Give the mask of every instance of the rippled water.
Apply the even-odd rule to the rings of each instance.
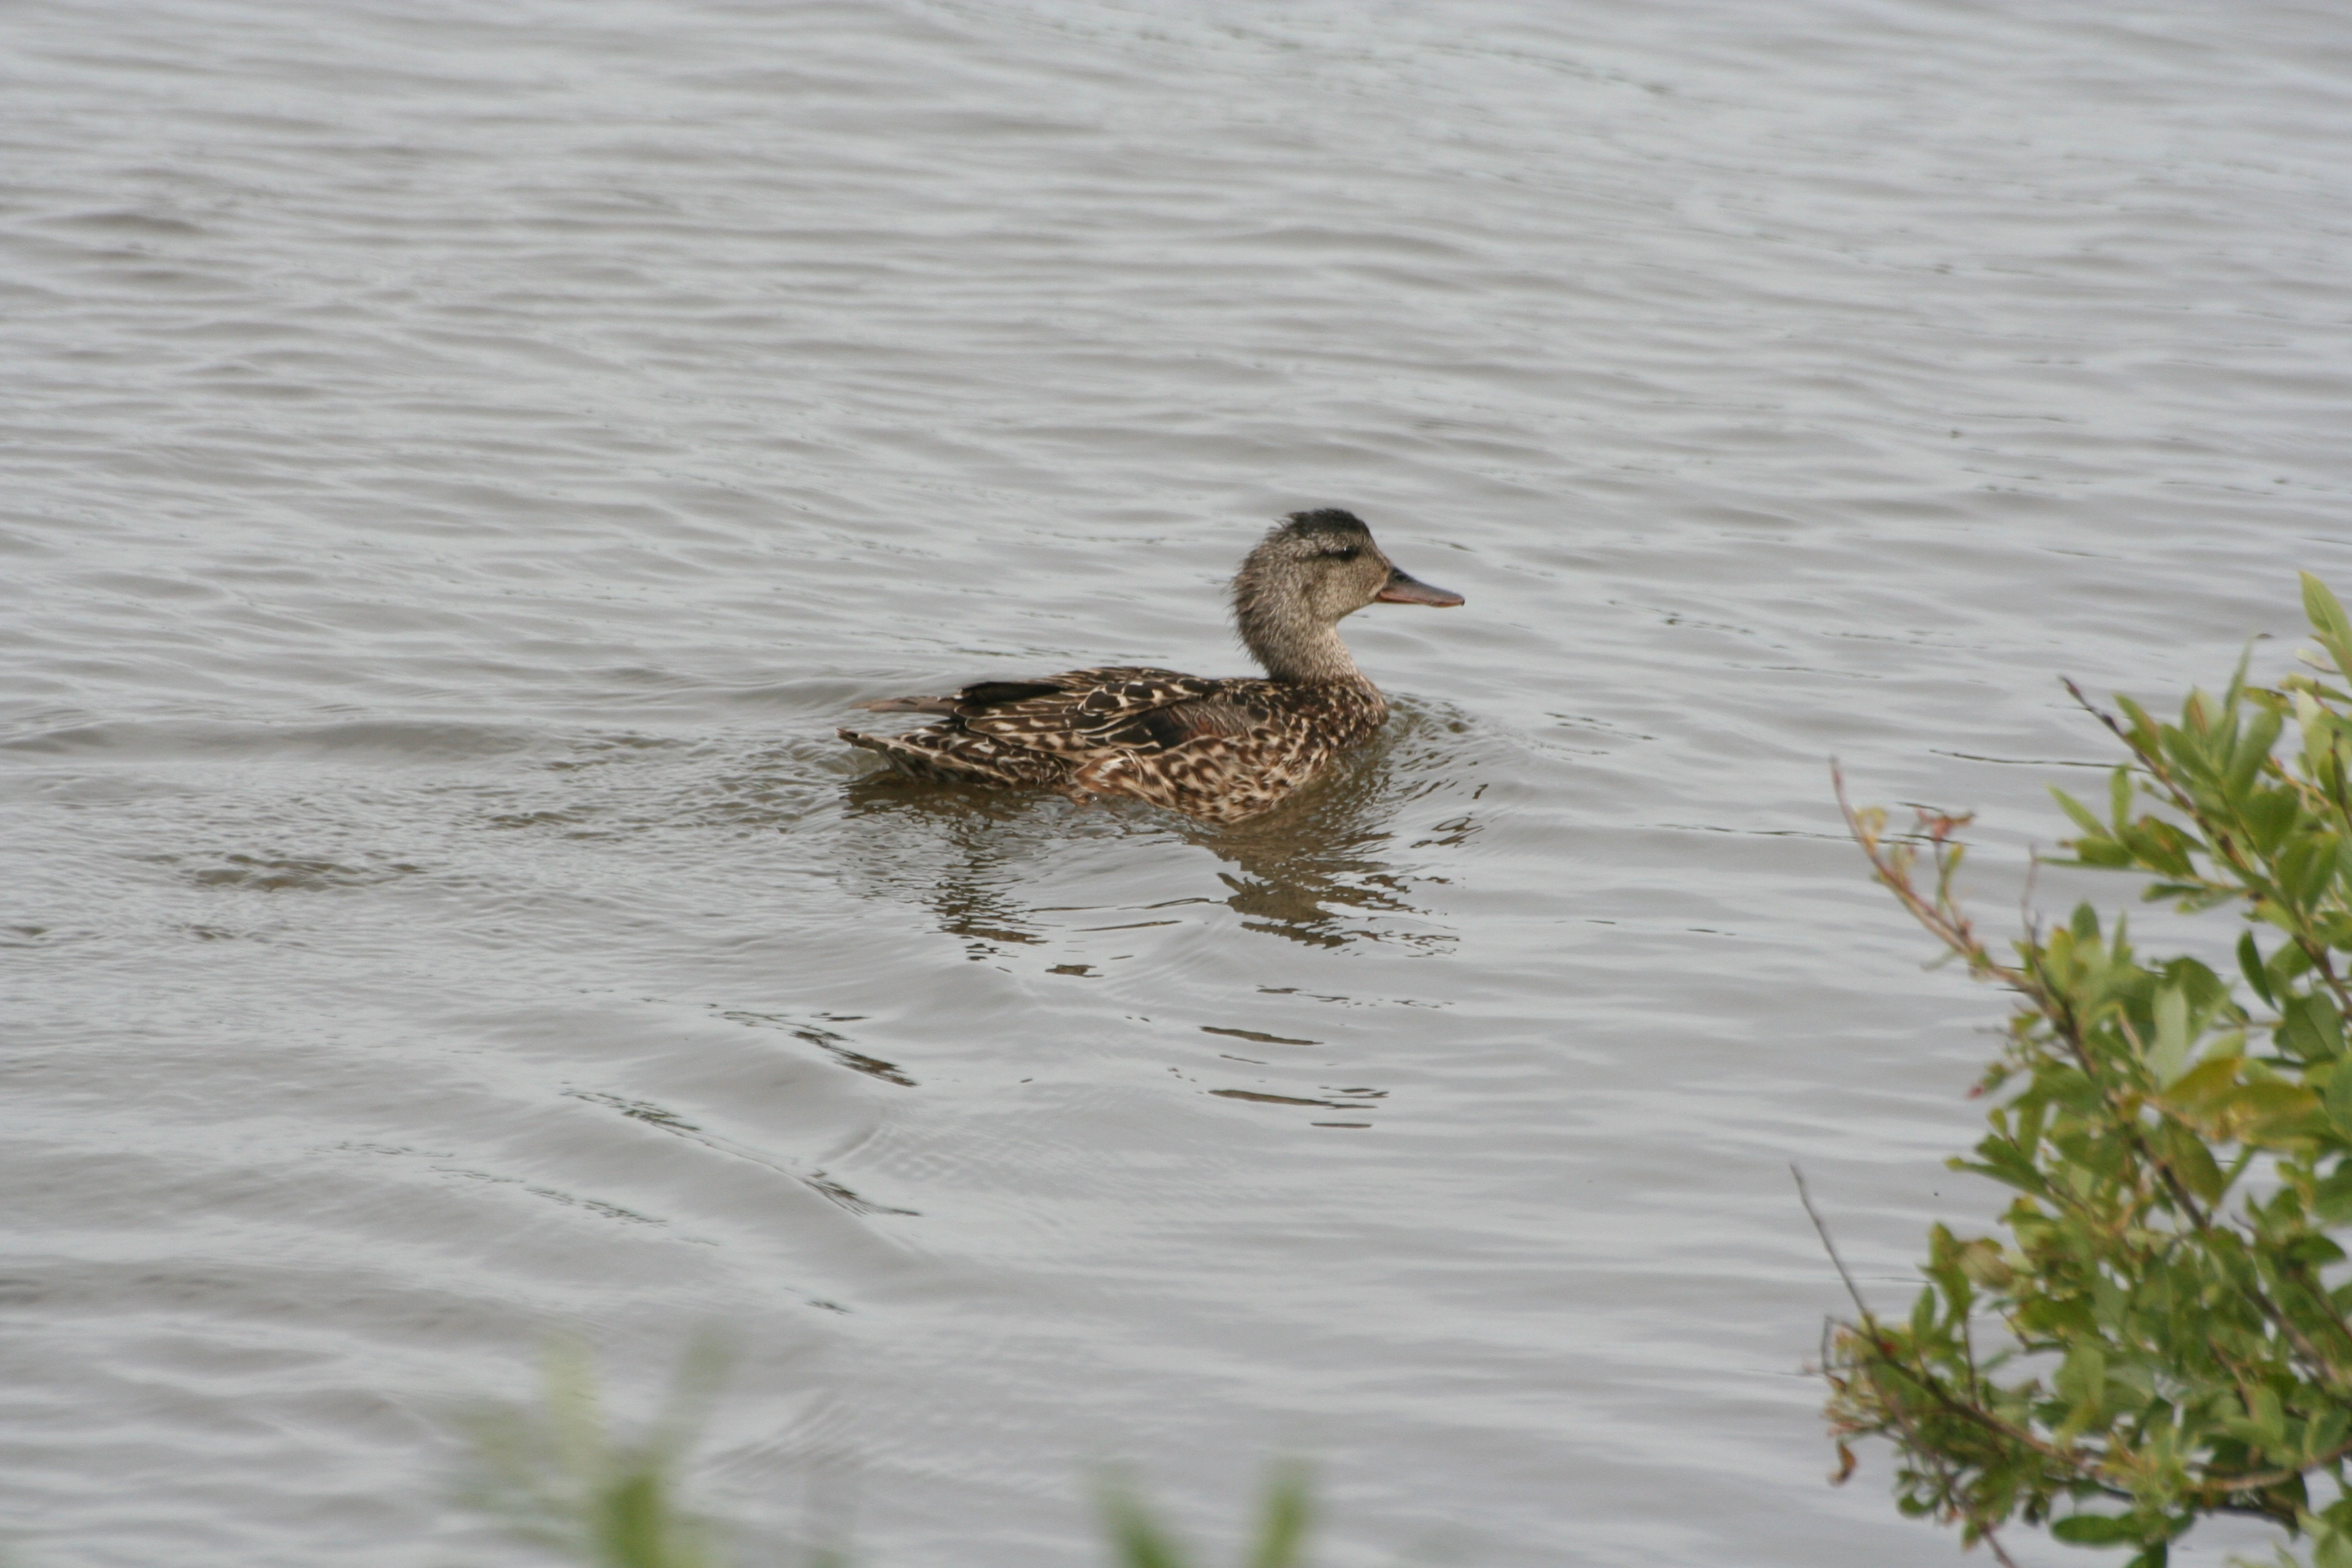
[[[2224,674],[2247,635],[2295,632],[2294,567],[2352,578],[2346,503],[2352,26],[2332,7],[1852,3],[1651,8],[1579,0],[1162,7],[1106,0],[66,5],[0,11],[0,924],[7,942],[8,1513],[38,1563],[421,1563],[509,1556],[442,1502],[446,1415],[479,1393],[519,1394],[551,1328],[582,1331],[640,1398],[697,1326],[730,1334],[740,1361],[709,1451],[719,1500],[770,1532],[850,1487],[871,1562],[915,1568],[1087,1562],[1084,1468],[1122,1455],[1190,1521],[1230,1519],[1270,1452],[1318,1457],[1337,1565],[1436,1543],[1478,1563],[1885,1564],[1954,1550],[1890,1509],[1882,1459],[1832,1491],[1804,1362],[1837,1295],[1785,1172],[1799,1159],[1869,1282],[1895,1301],[1927,1219],[1988,1215],[1994,1197],[1946,1173],[1999,999],[1915,965],[1925,954],[1836,837],[1825,759],[1841,755],[1863,798],[1979,807],[1990,920],[2031,842],[2062,830],[2042,784],[2106,753],[2053,678],[2160,696]],[[1150,812],[877,782],[831,734],[854,702],[972,677],[1129,660],[1238,674],[1219,584],[1272,514],[1322,503],[1360,509],[1402,565],[1469,595],[1461,611],[1369,610],[1348,629],[1400,714],[1379,745],[1276,818],[1221,832]]]

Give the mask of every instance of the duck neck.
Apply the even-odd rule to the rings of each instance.
[[[1304,605],[1258,602],[1239,605],[1236,616],[1241,641],[1274,680],[1287,683],[1365,683],[1365,679],[1333,623],[1314,618]]]

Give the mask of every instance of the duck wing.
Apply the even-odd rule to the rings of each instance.
[[[963,689],[952,714],[963,729],[1048,752],[1084,753],[1118,750],[1152,752],[1171,748],[1202,734],[1231,734],[1263,718],[1238,689],[1263,683],[1203,678],[1148,667],[1105,667],[1022,682],[983,682]]]
[[[1281,695],[1271,682],[1256,679],[1212,679],[1150,667],[1104,667],[1025,680],[977,682],[947,696],[900,698],[867,704],[871,710],[935,714],[934,722],[893,737],[839,731],[848,742],[880,753],[902,773],[930,779],[1066,788],[1082,773],[1108,767],[1092,790],[1131,795],[1212,819],[1249,814],[1271,803],[1265,781],[1245,776],[1253,763],[1271,761],[1286,778],[1300,759],[1291,756],[1310,736],[1297,725],[1280,723]]]

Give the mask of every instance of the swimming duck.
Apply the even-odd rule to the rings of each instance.
[[[1385,699],[1357,666],[1336,629],[1341,618],[1376,601],[1453,607],[1463,596],[1418,581],[1387,560],[1362,521],[1346,510],[1329,509],[1289,514],[1248,553],[1233,583],[1233,609],[1242,643],[1266,671],[1265,678],[1209,679],[1149,667],[1106,667],[1025,679],[979,681],[948,696],[897,698],[864,705],[870,711],[938,714],[939,721],[893,736],[839,730],[842,740],[880,754],[901,773],[940,782],[1055,788],[1080,800],[1123,795],[1208,821],[1235,822],[1270,809],[1315,775],[1332,757],[1366,741],[1387,717]]]

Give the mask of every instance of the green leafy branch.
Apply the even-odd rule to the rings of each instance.
[[[1925,1289],[1904,1321],[1881,1320],[1855,1295],[1856,1318],[1832,1325],[1822,1360],[1843,1469],[1856,1437],[1885,1437],[1895,1447],[1897,1505],[2002,1552],[1995,1531],[2015,1520],[2080,1544],[2135,1546],[2132,1568],[2163,1568],[2171,1542],[2209,1514],[2251,1514],[2310,1538],[2314,1568],[2352,1568],[2352,1502],[2341,1491],[2352,1442],[2352,1288],[2325,1277],[2347,1255],[2328,1232],[2352,1222],[2352,1069],[2347,1069],[2345,959],[2352,942],[2352,622],[2326,586],[2305,575],[2304,600],[2324,658],[2270,689],[2247,685],[2243,662],[2220,698],[2195,691],[2168,724],[2124,698],[2111,715],[2067,688],[2129,753],[2110,776],[2105,816],[2053,790],[2076,828],[2073,863],[2148,874],[2145,897],[2191,912],[2233,907],[2245,918],[2237,963],[2259,1012],[2198,958],[2142,959],[2120,917],[2107,927],[2087,904],[2054,931],[2032,922],[2005,956],[1979,938],[1954,892],[1967,818],[1922,812],[1916,835],[1890,836],[1884,812],[1839,804],[1875,876],[1954,959],[2017,996],[2003,1049],[1975,1092],[1994,1097],[1988,1136],[1954,1163],[2012,1189],[2000,1239],[1931,1230]]]

